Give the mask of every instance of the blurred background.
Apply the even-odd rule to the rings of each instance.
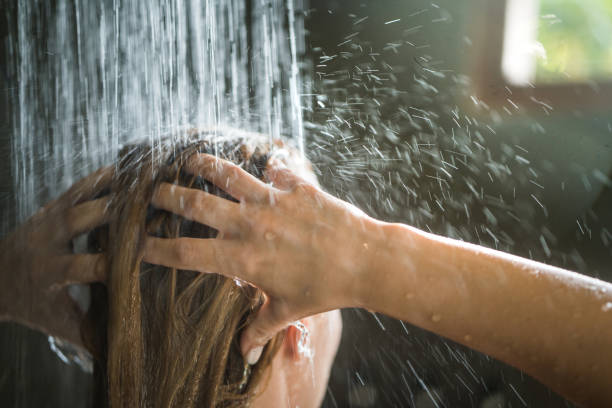
[[[533,0],[473,1],[379,1],[373,2],[311,1],[308,40],[318,87],[335,113],[325,126],[333,129],[353,127],[350,135],[360,134],[344,148],[335,141],[308,150],[330,160],[323,174],[325,186],[379,218],[409,223],[434,232],[474,242],[610,280],[612,208],[611,170],[612,166],[612,1]],[[330,384],[328,406],[450,406],[473,407],[567,406],[571,405],[529,377],[497,361],[406,324],[358,310],[344,312],[345,327],[343,341]],[[376,117],[375,129],[356,130],[353,110]],[[343,177],[336,163],[343,163],[347,149],[346,165],[368,162],[350,177]],[[352,96],[362,104],[346,107]]]
[[[230,92],[227,80],[217,93],[245,96],[249,104],[241,112],[240,126],[293,137],[313,163],[324,188],[380,219],[407,223],[433,232],[491,247],[612,281],[612,0],[438,0],[372,0],[368,1],[312,0],[306,2],[245,0],[241,18],[247,21],[243,56],[237,61],[245,70],[244,89]],[[324,407],[472,407],[573,406],[525,374],[491,358],[404,323],[362,310],[343,310],[344,333],[325,399]],[[116,151],[112,144],[100,155],[82,153],[88,141],[97,130],[79,130],[77,141],[57,137],[75,129],[74,123],[46,143],[67,144],[68,162],[80,164],[58,173],[57,179],[41,181],[54,187],[29,186],[37,195],[25,209],[19,200],[25,192],[19,184],[17,150],[29,145],[14,142],[23,131],[26,106],[20,96],[24,77],[23,54],[16,51],[29,30],[41,29],[32,47],[42,47],[45,21],[57,18],[58,8],[24,15],[19,8],[40,3],[3,0],[1,32],[3,49],[0,138],[0,174],[3,233],[7,232],[45,200],[57,194],[72,180],[111,158]],[[89,406],[90,376],[74,364],[66,364],[50,349],[47,337],[11,323],[0,325],[0,406]],[[76,10],[63,21],[73,34],[61,44],[78,49],[75,17],[87,6],[75,1],[60,2]],[[135,129],[119,115],[120,106],[99,116],[117,118],[119,131],[111,132],[118,146]],[[38,78],[65,78],[62,70],[44,70],[52,65],[43,56],[28,76]],[[261,30],[256,13],[264,6],[277,11],[274,29]],[[58,100],[52,91],[37,112],[54,123],[62,118],[43,109]],[[201,119],[200,113],[167,122],[167,128]],[[266,30],[279,36],[272,46],[256,39]],[[273,55],[278,71],[258,70]],[[37,87],[59,89],[62,81],[37,82]],[[44,161],[45,153],[32,148],[33,158]],[[258,106],[268,102],[278,108],[268,112]],[[119,2],[107,2],[109,17]],[[180,89],[180,75],[176,83],[167,89]],[[272,79],[269,85],[258,83],[263,78]],[[91,119],[98,109],[85,114]],[[214,41],[231,41],[222,36]]]

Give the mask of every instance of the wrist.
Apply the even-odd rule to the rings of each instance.
[[[418,279],[417,256],[423,244],[423,239],[426,239],[422,231],[401,223],[390,223],[371,219],[368,229],[367,249],[364,250],[364,268],[359,279],[358,302],[356,306],[382,313],[388,313],[386,302],[389,298],[398,296],[398,290],[403,292],[402,296],[411,298],[415,295],[412,288],[416,288]]]
[[[361,255],[355,259],[360,259],[359,277],[354,281],[357,286],[355,292],[356,294],[354,307],[358,307],[376,311],[377,301],[383,291],[383,280],[388,279],[389,264],[393,259],[393,249],[391,244],[394,240],[394,236],[397,228],[396,224],[389,223],[381,221],[369,217],[364,223],[365,228],[363,228],[364,233],[360,249]]]

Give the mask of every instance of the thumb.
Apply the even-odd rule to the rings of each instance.
[[[245,360],[249,365],[253,365],[257,363],[262,353],[264,347],[269,340],[288,325],[287,320],[281,317],[274,302],[266,301],[257,313],[255,318],[244,330],[241,336],[240,345],[242,354]]]

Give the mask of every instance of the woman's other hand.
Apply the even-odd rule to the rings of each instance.
[[[215,228],[220,232],[216,239],[196,239],[188,238],[166,239],[150,237],[147,242],[144,259],[148,262],[182,269],[221,274],[250,282],[263,290],[268,298],[252,324],[244,331],[241,341],[242,352],[252,364],[269,338],[292,322],[306,316],[342,307],[359,306],[364,284],[363,277],[368,268],[366,259],[377,230],[377,222],[355,207],[329,195],[276,162],[266,170],[266,177],[271,184],[264,183],[232,163],[204,154],[192,156],[186,167],[187,171],[209,180],[240,202],[236,203],[208,193],[165,183],[160,186],[153,198],[153,205]]]
[[[68,293],[67,286],[74,283],[87,283],[105,280],[106,260],[104,254],[73,254],[72,239],[108,221],[108,196],[91,200],[109,186],[113,173],[111,168],[103,168],[76,183],[66,193],[41,209],[23,224],[0,241],[0,320],[13,320],[51,335],[63,338],[75,344],[81,344],[80,327],[82,312]]]

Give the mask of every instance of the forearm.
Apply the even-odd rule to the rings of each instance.
[[[398,224],[382,226],[386,240],[372,250],[371,282],[375,282],[363,306],[409,322],[488,354],[523,370],[568,398],[593,406],[610,404],[612,397],[607,384],[612,375],[612,285],[574,273],[496,251],[429,234]]]

